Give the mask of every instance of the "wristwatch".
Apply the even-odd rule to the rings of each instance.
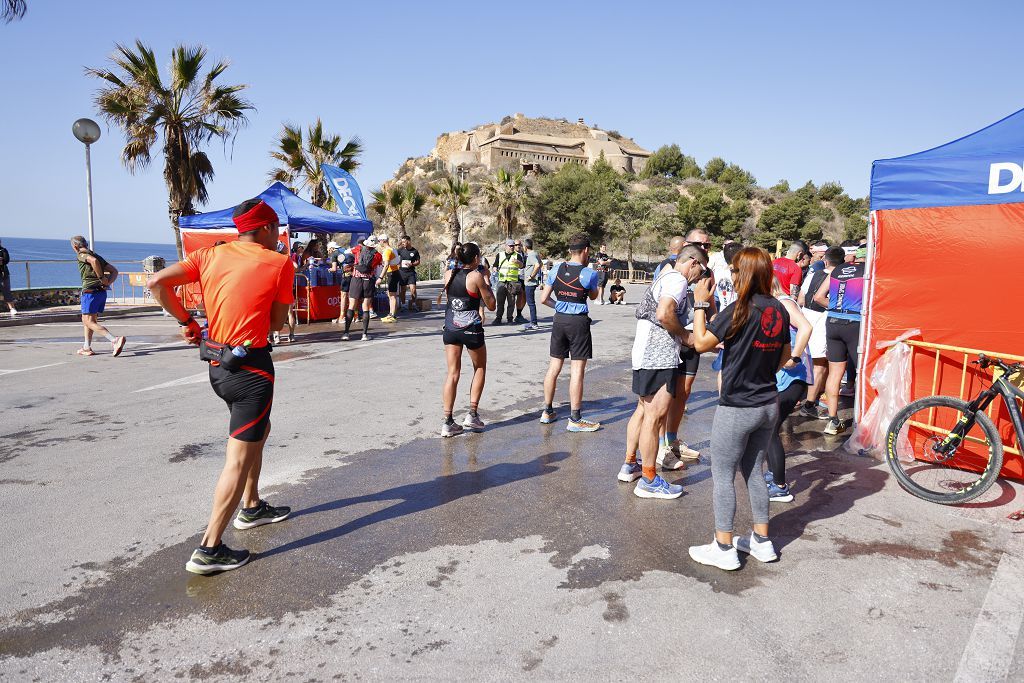
[[[184,327],[186,327],[190,325],[195,322],[194,317],[190,315],[185,321],[178,321],[179,326]]]
[[[796,364],[798,364],[802,363],[802,359],[799,357],[795,356],[791,356],[790,359],[791,360]]]
[[[696,310],[704,310],[710,308],[710,302],[705,301],[703,302],[695,302],[692,307]]]

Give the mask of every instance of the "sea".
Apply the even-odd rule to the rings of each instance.
[[[1,245],[8,250],[11,260],[8,267],[11,275],[11,288],[16,289],[26,288],[26,260],[32,288],[73,286],[78,288],[81,283],[77,262],[69,240],[0,236]],[[159,256],[165,259],[166,265],[178,262],[175,244],[166,244],[100,241],[95,245],[95,251],[123,272],[136,272],[142,270],[142,261],[150,256]],[[39,261],[60,261],[55,263]]]

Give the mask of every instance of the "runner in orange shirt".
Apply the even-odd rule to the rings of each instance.
[[[210,362],[209,377],[215,393],[227,403],[231,417],[225,464],[215,490],[213,508],[204,538],[186,565],[187,570],[200,575],[235,569],[247,563],[251,556],[248,550],[232,550],[223,543],[222,534],[241,499],[243,506],[233,521],[237,530],[282,521],[290,515],[290,507],[273,507],[259,497],[258,487],[265,443],[269,433],[275,374],[267,340],[269,332],[283,327],[293,298],[294,266],[286,255],[275,252],[279,231],[279,220],[273,208],[255,198],[242,203],[234,211],[234,221],[239,233],[238,241],[196,251],[183,261],[155,274],[148,286],[157,302],[180,322],[185,340],[194,345],[201,342],[201,329],[174,293],[174,287],[199,281],[209,322],[209,346],[204,344],[208,356],[216,344],[224,345],[223,362]]]

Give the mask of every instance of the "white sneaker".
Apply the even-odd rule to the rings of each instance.
[[[762,562],[772,562],[778,559],[778,557],[771,540],[760,542],[756,540],[752,532],[750,537],[734,535],[733,540],[733,544],[736,550],[750,555]]]
[[[677,441],[675,450],[681,459],[695,460],[699,460],[700,452],[689,447],[685,442]]]
[[[366,333],[363,333],[361,340],[365,342],[370,340],[370,335]]]
[[[713,541],[709,544],[689,547],[689,555],[695,561],[702,564],[712,566],[728,571],[732,571],[740,568],[740,563],[735,545],[727,550],[722,550],[716,541]]]
[[[668,470],[673,471],[685,468],[685,464],[680,458],[677,453],[672,450],[670,446],[661,445],[656,459],[657,465],[664,470]]]
[[[478,416],[474,416],[468,413],[467,413],[462,423],[463,427],[468,430],[478,431],[484,429],[485,425],[483,421]]]
[[[280,343],[280,333],[276,331],[272,333],[272,343],[276,345]]]
[[[464,430],[462,426],[457,423],[451,423],[443,422],[440,434],[442,438],[450,438],[462,433]]]

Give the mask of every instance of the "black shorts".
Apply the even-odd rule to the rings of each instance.
[[[591,321],[588,315],[584,314],[575,315],[571,314],[555,313],[550,342],[550,356],[554,358],[578,360],[590,360],[593,354],[591,328]]]
[[[227,403],[230,414],[229,437],[246,442],[258,442],[264,438],[270,418],[274,386],[274,368],[269,348],[251,350],[239,369],[233,372],[225,369],[219,365],[210,365],[209,372],[210,382],[216,394]]]
[[[346,293],[350,291],[351,281],[352,283],[353,277],[351,276],[343,276],[341,283],[341,291]]]
[[[443,341],[444,345],[459,345],[471,350],[475,350],[484,346],[485,342],[485,338],[483,326],[479,323],[475,323],[464,328],[454,329],[445,328],[443,332]]]
[[[350,299],[368,299],[373,300],[375,293],[374,279],[368,278],[352,277],[349,290]]]
[[[598,271],[598,286],[603,287],[607,284],[609,277],[608,271]]]
[[[387,290],[390,294],[394,294],[398,293],[401,282],[401,278],[397,270],[388,274],[387,286]]]
[[[666,369],[647,369],[633,370],[632,381],[632,391],[640,397],[655,395],[664,385],[671,396],[675,397],[677,381],[680,374],[680,368],[670,368]]]
[[[680,356],[680,371],[687,376],[697,376],[700,363],[700,358],[701,354],[696,351],[693,347],[684,346],[681,347]]]
[[[401,286],[408,286],[417,284],[417,275],[415,269],[406,271],[399,270],[400,282]]]
[[[826,321],[826,357],[828,362],[848,362],[856,365],[858,358],[858,353],[860,330],[860,322],[838,318],[828,317]]]

